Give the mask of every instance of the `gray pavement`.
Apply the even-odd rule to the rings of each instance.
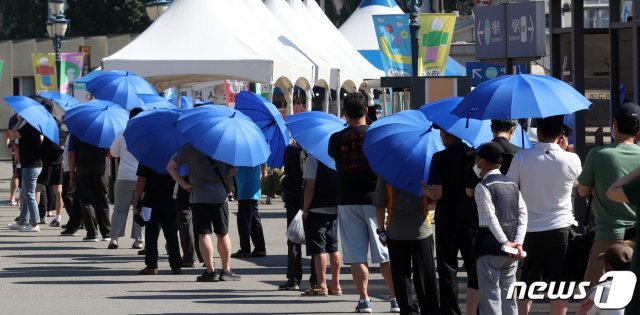
[[[42,226],[41,233],[21,233],[8,230],[6,224],[12,222],[18,213],[18,208],[8,206],[10,163],[0,161],[0,256],[0,314],[89,314],[232,314],[236,313],[253,314],[333,314],[353,312],[358,298],[352,282],[349,267],[343,267],[341,282],[345,295],[338,297],[306,298],[300,296],[300,292],[277,291],[277,285],[285,281],[286,265],[285,214],[282,203],[277,198],[272,206],[260,206],[267,245],[268,256],[264,258],[232,259],[232,268],[243,277],[241,282],[196,283],[194,278],[203,272],[201,267],[184,269],[184,275],[171,275],[166,254],[159,258],[160,275],[140,276],[135,273],[144,267],[144,256],[137,256],[137,250],[131,249],[132,239],[120,238],[120,249],[107,250],[107,242],[89,243],[82,242],[83,230],[75,237],[59,237],[61,229]],[[370,288],[375,313],[389,313],[389,303],[382,300],[389,296],[381,277],[374,266]],[[230,233],[234,250],[238,249],[238,242],[235,218],[238,203],[232,202],[230,206],[231,213]],[[464,305],[464,283],[460,283],[460,305]],[[545,313],[546,305],[542,304],[536,307],[540,315]],[[164,239],[160,236],[160,253],[164,254]],[[303,263],[307,279],[309,260],[305,259]],[[306,289],[309,283],[305,281],[301,287]],[[62,223],[66,223],[68,217],[64,214]],[[129,217],[127,232],[132,223]],[[217,254],[215,260],[220,263]]]

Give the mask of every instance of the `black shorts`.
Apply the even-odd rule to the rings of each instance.
[[[337,214],[326,214],[310,212],[308,216],[304,221],[306,248],[307,256],[324,253],[334,253],[338,251],[338,239]]]
[[[50,165],[52,166],[43,167],[41,172],[37,180],[37,183],[43,185],[62,185],[63,181],[63,171],[61,165]]]
[[[547,231],[537,232],[527,232],[525,238],[523,246],[523,250],[527,252],[527,256],[523,262],[521,281],[525,282],[528,286],[537,281],[562,281],[563,277],[562,273],[563,269],[564,258],[567,250],[570,227],[566,227]]]
[[[229,216],[228,203],[226,202],[222,204],[199,203],[191,204],[193,228],[195,233],[200,235],[205,234],[212,234],[212,232],[219,235],[224,235],[228,234]]]

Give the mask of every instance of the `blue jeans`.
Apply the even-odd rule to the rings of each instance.
[[[22,168],[22,177],[21,200],[21,209],[19,218],[19,222],[25,223],[28,222],[36,226],[40,221],[38,206],[36,200],[36,189],[37,179],[42,170],[42,167],[37,167],[35,168]]]

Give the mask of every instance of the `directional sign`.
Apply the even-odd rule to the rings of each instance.
[[[506,29],[507,45],[507,58],[535,57],[540,57],[545,55],[545,12],[544,1],[532,1],[530,2],[511,3],[507,5],[506,15],[507,31]]]
[[[505,4],[498,4],[489,6],[479,6],[474,8],[476,31],[477,36],[475,40],[476,56],[477,59],[500,59],[506,57],[506,38],[507,26],[505,22],[506,14]]]
[[[505,75],[505,68],[504,66],[481,62],[467,62],[466,67],[467,72],[467,76],[471,79],[471,85],[475,87],[484,82]],[[526,73],[526,64],[516,65],[516,73]]]

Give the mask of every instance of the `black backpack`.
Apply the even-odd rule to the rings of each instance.
[[[44,139],[41,145],[41,152],[42,160],[44,165],[50,165],[54,163],[60,159],[64,153],[64,149],[57,144],[53,142],[48,138],[44,137]]]

